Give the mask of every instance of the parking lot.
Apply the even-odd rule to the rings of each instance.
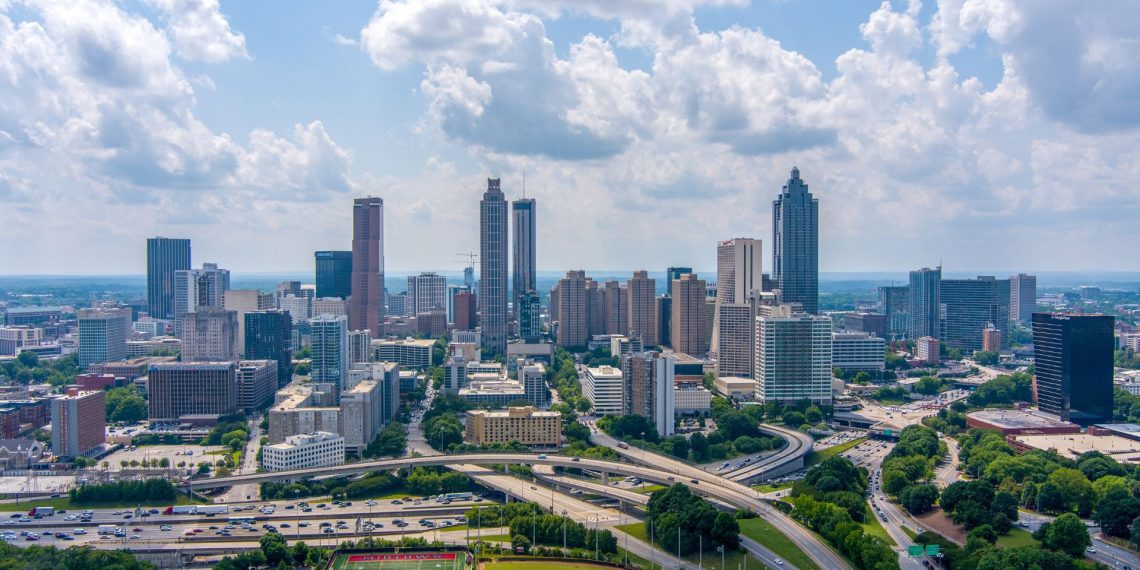
[[[100,463],[107,461],[110,470],[120,470],[122,461],[136,461],[140,463],[154,459],[168,459],[171,467],[175,467],[181,462],[196,465],[203,462],[212,464],[225,456],[218,454],[209,454],[210,451],[218,451],[228,449],[223,446],[204,446],[187,444],[185,445],[156,445],[140,446],[134,449],[123,448],[102,459]]]

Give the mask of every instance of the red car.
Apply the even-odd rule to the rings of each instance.
[[[135,532],[143,532],[143,529],[138,527],[137,527],[132,530]]]

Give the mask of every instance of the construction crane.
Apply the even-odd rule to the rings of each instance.
[[[471,289],[474,285],[475,280],[474,275],[474,269],[478,256],[475,252],[470,251],[465,253],[456,253],[455,255],[468,258],[468,264],[464,270],[464,284]]]

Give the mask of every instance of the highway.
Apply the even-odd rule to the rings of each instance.
[[[751,480],[764,478],[766,473],[798,460],[799,466],[803,467],[803,460],[812,449],[814,441],[808,434],[783,427],[766,424],[761,424],[762,431],[780,436],[789,443],[776,454],[724,475],[730,480],[743,483]]]
[[[947,444],[948,452],[948,456],[943,464],[936,468],[936,479],[937,483],[940,487],[945,488],[960,479],[958,468],[959,461],[958,444],[953,438],[942,436],[942,440]]]

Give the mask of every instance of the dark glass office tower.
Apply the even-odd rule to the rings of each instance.
[[[927,337],[941,339],[940,295],[941,289],[941,266],[935,269],[925,268],[909,273],[909,282],[908,297],[910,310],[908,332],[908,336],[912,339]]]
[[[532,198],[522,198],[512,202],[512,217],[513,223],[512,246],[512,299],[515,315],[519,317],[521,327],[520,297],[526,292],[537,291],[536,254],[536,201]]]
[[[690,267],[668,267],[666,273],[667,278],[666,293],[667,295],[673,281],[680,279],[680,276],[684,274],[689,274],[693,273],[693,269]]]
[[[508,207],[500,185],[500,179],[488,179],[488,185],[480,204],[480,279],[478,297],[479,310],[482,329],[482,348],[486,353],[502,355],[506,353],[507,337],[508,273]]]
[[[806,183],[801,179],[798,168],[793,167],[791,175],[778,198],[773,203],[773,279],[780,290],[780,301],[788,303],[800,303],[804,311],[813,314],[818,313],[818,200],[814,199]]]
[[[1037,398],[1040,411],[1057,416],[1064,420],[1086,425],[1111,421],[1113,408],[1113,340],[1114,317],[1106,315],[1090,315],[1034,313],[1032,318]]]
[[[292,318],[286,310],[265,310],[245,313],[245,359],[250,360],[272,360],[277,362],[277,382],[279,387],[289,383],[291,379],[291,362]]]
[[[316,251],[315,256],[315,274],[316,298],[334,298],[347,299],[351,291],[352,259],[352,251]]]
[[[189,270],[191,263],[191,245],[189,239],[156,237],[147,239],[147,271],[148,313],[152,318],[169,319],[175,318],[174,300],[175,290],[175,272],[179,270]]]
[[[518,313],[519,335],[526,342],[534,343],[538,341],[542,334],[540,314],[540,303],[538,294],[533,291],[524,291],[518,297]]]
[[[989,276],[980,276],[976,279],[941,279],[939,298],[940,307],[944,308],[941,326],[941,339],[946,346],[959,348],[968,351],[978,351],[983,349],[983,332],[990,323],[1003,333],[1002,347],[1009,347],[1010,281]]]

